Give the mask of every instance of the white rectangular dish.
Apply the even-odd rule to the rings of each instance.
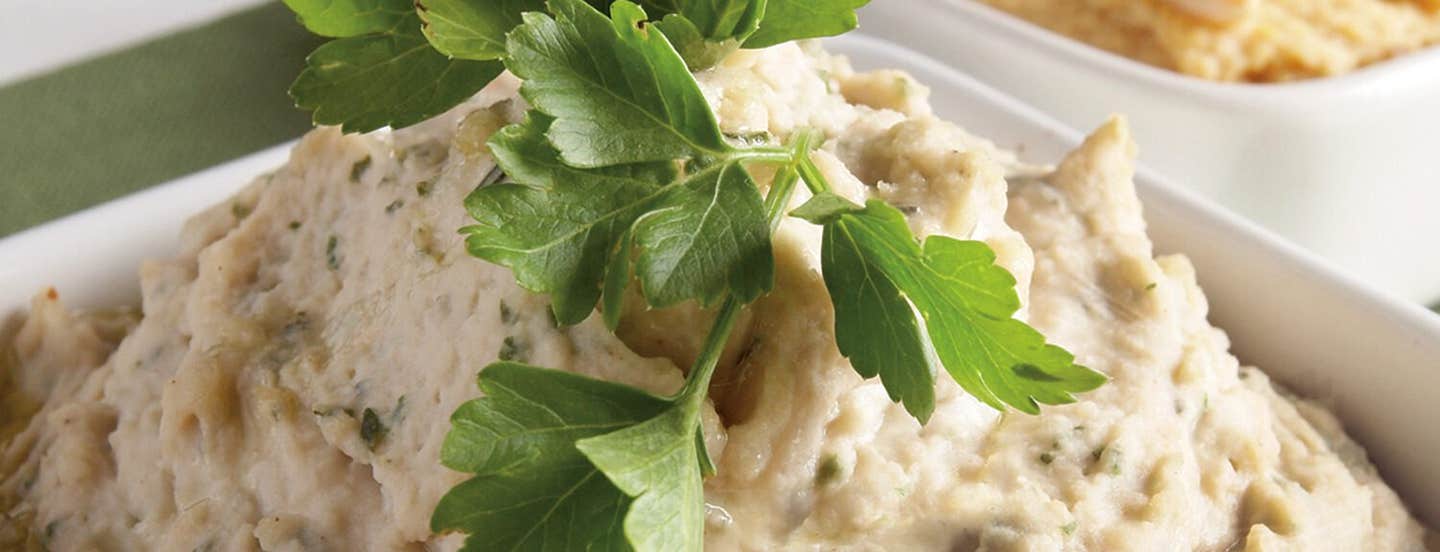
[[[1430,302],[1440,299],[1440,259],[1433,241],[1440,231],[1440,133],[1440,47],[1413,53],[1342,76],[1287,84],[1237,84],[1210,82],[1161,69],[1083,44],[972,0],[931,0],[901,3],[875,3],[861,14],[865,30],[940,59],[1078,128],[1100,124],[1110,113],[1127,113],[1141,147],[1141,160],[1185,185],[1317,253],[1374,286],[1413,301]]]
[[[1433,458],[1440,454],[1440,433],[1413,429],[1440,423],[1440,410],[1428,395],[1440,386],[1440,317],[1368,290],[1304,252],[1170,184],[1146,170],[1137,180],[1154,238],[1164,252],[1182,251],[1191,255],[1210,297],[1215,322],[1228,330],[1243,361],[1265,367],[1277,379],[1307,395],[1329,399],[1354,436],[1369,449],[1384,475],[1423,520],[1440,526],[1440,478],[1432,477]],[[66,218],[0,241],[0,321],[20,312],[34,293],[54,284],[70,305],[92,307],[132,303],[138,295],[136,267],[143,257],[168,255],[175,249],[182,220],[221,200],[255,176],[285,160],[288,144]],[[1019,148],[1030,161],[1054,161],[1080,141],[1082,135],[936,61],[872,37],[852,36],[831,42],[833,49],[850,55],[858,67],[896,67],[909,71],[931,87],[937,113],[1005,146]]]

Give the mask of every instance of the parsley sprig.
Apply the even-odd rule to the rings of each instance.
[[[366,132],[389,126],[400,128],[436,116],[472,96],[505,68],[500,61],[508,56],[507,33],[524,22],[524,14],[558,9],[542,0],[283,0],[310,32],[335,39],[321,46],[307,58],[307,67],[289,91],[299,107],[312,111],[315,124],[340,125],[346,132]],[[792,40],[841,34],[856,27],[855,10],[869,0],[644,0],[640,3],[652,24],[666,35],[667,42],[680,51],[689,70],[705,69],[740,47],[760,48]],[[617,2],[610,0],[591,0],[589,4],[605,9]]]
[[[466,100],[505,70],[498,60],[481,61],[451,58],[434,51],[420,31],[420,19],[408,3],[390,0],[285,0],[304,25],[315,34],[334,38],[307,56],[306,67],[289,90],[299,107],[312,111],[315,124],[340,125],[346,132],[365,132],[386,126],[403,127],[431,118]]]
[[[739,312],[775,284],[771,234],[787,214],[825,227],[820,263],[835,311],[837,346],[863,377],[879,377],[890,396],[924,424],[933,412],[936,363],[971,395],[996,408],[1038,413],[1040,404],[1062,404],[1106,381],[1014,316],[1020,305],[1013,279],[985,243],[935,236],[917,242],[899,211],[879,200],[859,205],[834,193],[811,157],[824,138],[814,131],[800,130],[782,144],[729,141],[723,133],[691,73],[735,50],[849,31],[864,0],[589,0],[421,0],[412,10],[409,0],[286,0],[309,29],[336,39],[317,50],[291,91],[300,105],[314,109],[316,121],[356,131],[415,123],[467,98],[505,68],[523,79],[521,92],[532,108],[523,121],[498,131],[488,143],[504,178],[482,182],[464,203],[475,223],[461,230],[472,255],[508,267],[524,288],[549,295],[557,322],[576,325],[598,310],[612,330],[622,317],[623,293],[635,281],[649,306],[664,307],[687,301],[718,307],[716,318],[680,392],[661,397],[628,386],[504,360],[481,370],[478,380],[483,396],[457,408],[442,451],[443,465],[472,476],[443,496],[431,519],[433,531],[464,531],[468,550],[697,550],[703,545],[704,477],[715,473],[699,423],[711,377]],[[764,196],[750,171],[756,165],[769,165],[775,173]],[[790,214],[785,211],[801,182],[813,197]]]
[[[934,235],[919,244],[912,235],[901,212],[882,201],[870,200],[862,207],[814,185],[815,196],[792,214],[824,226],[821,257],[823,275],[835,309],[837,345],[863,377],[879,376],[892,399],[900,402],[918,419],[924,423],[934,410],[934,377],[926,351],[933,350],[946,370],[968,393],[999,410],[1008,405],[1031,414],[1039,414],[1039,404],[1063,404],[1075,401],[1071,394],[1091,390],[1104,383],[1104,376],[1074,363],[1074,356],[1058,346],[1047,344],[1040,333],[1012,316],[1020,307],[1013,276],[995,263],[995,254],[985,243]]]

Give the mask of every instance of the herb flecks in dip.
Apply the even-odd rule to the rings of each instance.
[[[1131,181],[1135,148],[1122,120],[1106,124],[1044,178],[1005,178],[1023,172],[1012,155],[931,115],[923,86],[894,71],[858,73],[811,45],[738,52],[697,77],[726,134],[787,137],[799,128],[818,128],[829,140],[815,159],[837,194],[856,202],[878,197],[903,208],[912,232],[983,240],[1018,281],[1025,319],[1111,380],[1076,404],[1048,407],[1043,415],[1002,414],[939,377],[934,414],[923,427],[875,379],[863,380],[836,350],[831,302],[820,272],[820,228],[798,219],[782,221],[774,238],[776,288],[738,318],[700,417],[717,475],[705,481],[706,545],[709,549],[1146,550],[1417,550],[1422,531],[1324,409],[1279,395],[1262,372],[1238,365],[1223,333],[1205,322],[1205,300],[1184,257],[1154,257]],[[305,136],[286,165],[229,201],[189,221],[180,253],[141,268],[144,318],[117,347],[87,320],[42,297],[15,338],[4,404],[23,400],[37,411],[3,445],[3,543],[61,550],[454,549],[462,537],[432,535],[429,519],[440,497],[467,476],[438,463],[451,412],[476,395],[476,370],[504,356],[667,394],[680,388],[712,315],[689,306],[647,311],[633,289],[616,338],[596,315],[573,327],[556,327],[545,298],[521,290],[509,270],[468,257],[457,229],[471,222],[459,204],[493,169],[482,138],[523,112],[506,77],[466,105],[414,128],[355,137],[324,128]],[[231,204],[251,206],[243,219],[231,213]]]

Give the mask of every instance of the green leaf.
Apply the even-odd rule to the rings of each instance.
[[[475,475],[450,490],[440,501],[430,520],[433,532],[462,531],[470,534],[465,550],[630,550],[620,523],[632,500],[605,477],[575,447],[575,441],[629,427],[660,415],[672,403],[627,386],[606,382],[564,372],[511,363],[495,363],[481,372],[478,383],[486,396],[467,402],[452,415],[452,427],[442,447],[442,462],[449,468]]]
[[[652,32],[640,7],[625,1],[614,2],[610,20],[580,0],[551,0],[555,17],[533,12],[524,14],[524,23],[509,34],[507,66],[525,81],[520,92],[536,109],[556,118],[547,135],[566,163],[581,168],[708,156],[722,156],[732,150],[725,142],[707,102],[682,59],[660,33]]]
[[[867,4],[869,0],[770,0],[758,30],[743,43],[745,48],[762,48],[794,40],[839,35],[854,29],[859,24],[854,11]]]
[[[716,474],[716,467],[709,455],[706,446],[703,430],[697,427],[694,433],[694,445],[697,453],[699,464],[699,468],[703,477],[708,477]]]
[[[348,37],[388,31],[415,12],[410,0],[284,0],[285,4],[295,13],[302,24],[314,34],[329,37]]]
[[[856,371],[864,378],[879,376],[891,400],[902,403],[908,411],[922,423],[927,422],[935,407],[934,372],[932,361],[928,356],[923,334],[910,303],[884,269],[867,256],[867,251],[849,227],[853,224],[836,223],[826,228],[822,243],[822,272],[834,306],[836,343],[841,353],[848,358]],[[809,208],[820,216],[812,220],[836,221],[849,211],[841,204],[817,196],[797,211]],[[906,227],[900,226],[897,235],[889,236],[890,241],[915,242]],[[897,229],[883,226],[875,230],[895,233]],[[860,208],[841,198],[844,203]]]
[[[704,305],[712,304],[728,290],[744,303],[755,299],[773,286],[774,267],[768,226],[763,201],[748,173],[736,162],[712,165],[689,177],[683,184],[664,196],[635,225],[635,236],[641,248],[636,268],[644,292],[651,305],[666,306],[696,298]]]
[[[826,226],[821,258],[827,286],[836,305],[837,342],[863,375],[878,373],[893,398],[901,399],[918,418],[929,409],[923,387],[934,386],[930,367],[916,362],[918,346],[902,340],[917,333],[893,294],[897,293],[921,315],[930,345],[946,370],[971,395],[1000,410],[1007,404],[1026,413],[1039,413],[1039,404],[1067,404],[1075,400],[1072,394],[1095,389],[1107,380],[1103,375],[1074,363],[1074,356],[1058,346],[1047,344],[1040,333],[1013,316],[1020,306],[1013,276],[996,264],[994,252],[984,243],[931,235],[921,247],[909,232],[902,213],[883,202],[871,200],[862,212],[843,214]],[[908,360],[887,367],[871,348],[886,347],[876,335],[895,341],[885,354]],[[861,292],[855,286],[869,286]]]
[[[546,465],[574,461],[574,454],[548,450],[583,437],[604,434],[654,417],[668,405],[667,401],[627,386],[594,379],[571,373],[510,362],[495,362],[481,371],[477,381],[484,397],[464,403],[452,416],[452,429],[442,446],[441,463],[455,470],[480,475],[510,474],[529,464]]]
[[[653,17],[659,14],[667,14],[656,23],[686,62],[691,71],[700,71],[716,64],[729,54],[740,48],[742,43],[758,29],[766,7],[766,0],[713,0],[709,1],[682,1],[677,5],[673,2],[640,2]]]
[[[677,176],[673,163],[634,164],[587,170],[566,166],[544,136],[551,120],[534,112],[523,124],[503,128],[489,142],[497,162],[515,182],[494,184],[476,189],[466,200],[466,209],[478,224],[461,229],[467,236],[467,247],[474,256],[511,268],[520,284],[531,291],[550,294],[557,321],[572,325],[587,318],[601,295],[599,285],[612,252],[634,222]]]
[[[574,325],[589,316],[602,293],[601,286],[616,254],[630,255],[622,241],[633,238],[640,249],[635,269],[648,302],[657,308],[693,298],[708,304],[727,289],[753,299],[773,284],[773,262],[762,202],[747,174],[734,163],[712,165],[684,178],[677,178],[674,162],[644,163],[581,170],[565,164],[545,138],[550,119],[534,113],[525,123],[504,128],[489,143],[497,161],[514,182],[480,187],[466,199],[466,208],[478,224],[463,228],[471,254],[512,269],[521,285],[532,291],[550,294],[557,321]],[[624,289],[617,281],[609,286],[613,302]]]
[[[648,0],[639,2],[654,24],[661,28],[693,72],[710,67],[740,47],[741,43],[758,28],[766,0],[672,1],[658,1]],[[545,0],[494,0],[483,2],[464,0],[421,0],[416,5],[425,23],[424,32],[436,49],[451,56],[466,59],[499,59],[506,55],[506,33],[522,23],[521,14],[525,12],[545,12]],[[588,2],[601,10],[611,5],[610,1]]]
[[[658,416],[647,421],[615,432],[579,440],[575,445],[607,478],[626,494],[635,498],[624,521],[624,532],[632,546],[643,552],[656,551],[701,550],[703,546],[704,502],[700,454],[697,449],[703,441],[696,439],[698,404],[683,400]]]
[[[433,117],[464,101],[500,74],[504,67],[497,61],[484,62],[452,60],[432,49],[420,32],[418,18],[412,13],[383,33],[333,40],[319,47],[307,57],[306,68],[291,87],[290,93],[299,107],[312,110],[315,124],[338,124],[347,132],[367,132],[387,125],[399,128]]]
[[[716,65],[728,55],[741,47],[741,41],[733,38],[716,40],[705,37],[691,21],[680,15],[672,14],[653,24],[662,31],[684,60],[690,71],[700,71]]]
[[[639,5],[652,15],[662,15],[668,19],[670,14],[676,15],[691,23],[701,36],[711,39],[737,38],[742,41],[757,29],[765,12],[767,2],[763,0],[640,0]]]
[[[803,219],[818,225],[824,225],[834,221],[844,214],[854,213],[863,211],[864,207],[856,204],[847,199],[832,192],[820,192],[789,214]]]
[[[629,235],[622,235],[619,241],[618,250],[611,255],[606,267],[603,295],[603,318],[607,328],[613,331],[617,328],[623,313],[624,294],[631,278],[630,262],[631,258],[631,245],[633,241]]]
[[[419,0],[416,4],[424,24],[424,32],[436,50],[453,57],[475,60],[499,59],[506,54],[506,34],[521,23],[521,14],[528,11],[543,12],[545,7],[545,0]]]
[[[460,530],[469,533],[466,550],[625,550],[627,545],[641,551],[700,550],[703,544],[704,516],[703,476],[715,472],[706,452],[700,417],[709,382],[742,305],[731,297],[721,308],[682,390],[670,400],[622,385],[513,363],[495,363],[480,373],[479,383],[486,396],[466,403],[452,416],[452,427],[441,450],[444,465],[476,476],[447,492],[432,516],[432,531]]]
[[[740,301],[730,296],[720,309],[682,388],[665,411],[643,423],[602,435],[580,439],[575,446],[624,493],[634,498],[624,522],[624,532],[631,545],[643,552],[698,551],[703,547],[705,505],[702,478],[715,472],[707,452],[700,424],[700,416],[714,371],[742,306]]]

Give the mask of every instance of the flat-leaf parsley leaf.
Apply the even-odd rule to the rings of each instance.
[[[575,446],[576,440],[619,430],[650,419],[669,406],[668,402],[633,388],[559,371],[503,362],[489,366],[479,374],[479,385],[485,396],[465,403],[451,416],[452,429],[447,435],[441,452],[443,465],[474,476],[450,490],[440,501],[431,520],[432,531],[460,530],[469,533],[464,550],[629,550],[621,522],[632,500],[611,483]]]
[[[312,110],[314,123],[340,125],[346,132],[365,132],[386,126],[403,127],[440,114],[469,97],[496,77],[504,68],[499,61],[471,61],[450,59],[432,49],[420,31],[418,18],[411,12],[383,32],[337,39],[322,45],[307,57],[305,69],[291,87],[290,93],[300,107]]]
[[[855,11],[867,4],[870,0],[769,0],[764,17],[757,31],[745,40],[744,47],[749,48],[767,47],[793,40],[841,35],[859,26]]]
[[[556,17],[530,11],[524,15],[525,23],[509,34],[507,67],[524,81],[520,92],[536,109],[556,118],[547,135],[566,163],[580,168],[705,156],[722,156],[732,150],[724,139],[707,102],[682,59],[663,36],[645,24],[645,13],[636,5],[624,1],[613,3],[610,19],[579,0],[551,0],[550,5]]]
[[[634,269],[651,304],[662,307],[693,298],[709,305],[728,289],[748,301],[769,289],[773,281],[773,260],[762,198],[746,172],[734,163],[717,163],[680,177],[673,162],[642,163],[581,170],[565,164],[544,136],[551,123],[544,115],[532,113],[525,123],[504,128],[489,143],[498,163],[515,181],[477,188],[465,202],[477,224],[463,228],[471,254],[511,268],[526,289],[550,294],[558,322],[576,324],[594,311],[606,271],[628,270],[630,239],[641,248]],[[616,283],[609,286],[613,294],[624,289]]]
[[[506,54],[506,34],[521,22],[521,14],[530,11],[542,11],[545,7],[545,0],[420,0],[414,3],[424,21],[424,33],[437,50],[453,57],[476,60],[497,59]]]
[[[317,35],[336,38],[384,32],[392,28],[414,12],[410,0],[285,0],[285,4],[291,9],[306,28]]]
[[[879,374],[892,399],[902,401],[910,412],[924,422],[933,409],[933,374],[914,313],[923,321],[929,344],[947,371],[969,394],[999,410],[1007,404],[1026,413],[1039,413],[1038,404],[1074,403],[1073,393],[1091,390],[1106,382],[1105,377],[1074,362],[1074,357],[1062,348],[1047,343],[1040,333],[1013,316],[1020,306],[1013,276],[995,263],[995,254],[984,242],[959,240],[937,235],[928,237],[921,246],[913,237],[901,212],[883,202],[871,199],[862,211],[810,208],[826,216],[822,252],[824,278],[835,305],[837,344],[863,376]]]

